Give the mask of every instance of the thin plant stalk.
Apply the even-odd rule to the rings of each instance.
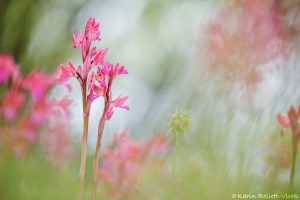
[[[175,133],[175,151],[173,161],[172,174],[172,178],[176,177],[175,176],[176,166],[177,159],[178,149],[178,133]]]
[[[99,160],[101,147],[103,131],[105,126],[106,119],[106,115],[109,108],[111,99],[110,98],[110,92],[112,81],[112,79],[110,79],[108,83],[108,86],[106,94],[104,97],[105,104],[104,107],[103,111],[98,127],[98,133],[96,149],[95,155],[93,163],[93,177],[92,196],[92,200],[94,200],[96,199],[97,187],[97,179],[99,164]]]
[[[99,162],[98,160],[100,155],[101,143],[103,132],[105,124],[105,118],[103,121],[102,118],[101,118],[98,129],[98,137],[97,142],[96,151],[93,163],[93,178],[92,195],[92,199],[94,200],[96,199],[97,187],[97,174]]]
[[[296,160],[297,154],[297,148],[298,142],[297,140],[293,138],[292,153],[292,162],[290,174],[290,186],[294,185],[293,184],[295,173]]]
[[[173,180],[172,179],[173,187],[176,187],[175,175],[176,171],[177,158],[179,150],[179,145],[180,141],[178,140],[181,140],[181,135],[182,137],[181,133],[174,133],[175,135],[175,149],[173,161],[172,170],[172,175],[171,177]],[[172,200],[174,197],[174,193],[172,192],[170,192],[167,199],[170,200]]]
[[[87,111],[86,89],[86,84],[84,83],[82,87],[82,91],[83,113],[83,120],[84,128],[82,136],[82,142],[81,159],[79,177],[79,192],[78,199],[81,200],[84,186],[85,170],[86,166],[87,150],[87,144],[88,132],[88,128],[89,114]]]

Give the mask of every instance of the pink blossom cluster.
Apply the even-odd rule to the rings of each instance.
[[[144,141],[135,141],[129,138],[128,134],[125,132],[121,132],[115,136],[112,142],[105,150],[103,156],[103,162],[102,166],[99,170],[99,184],[107,185],[107,193],[111,196],[117,198],[124,198],[129,196],[138,189],[138,179],[141,174],[145,168],[151,164],[151,168],[155,164],[161,167],[163,163],[162,157],[167,153],[169,148],[166,140],[165,136],[161,135],[157,135],[150,138]]]
[[[270,61],[275,58],[284,57],[287,53],[289,49],[289,31],[283,19],[284,13],[282,7],[282,3],[274,0],[242,0],[240,1],[234,1],[231,6],[224,8],[217,16],[215,20],[209,25],[207,41],[207,50],[212,59],[211,58],[212,64],[217,69],[222,69],[231,78],[237,78],[234,80],[243,80],[247,85],[255,84],[260,78],[257,67]]]
[[[9,54],[2,53],[0,56],[0,92],[2,97],[0,100],[0,120],[1,124],[0,129],[0,145],[6,145],[12,149],[18,156],[22,156],[31,145],[36,144],[39,140],[39,133],[40,133],[46,130],[54,129],[58,125],[55,123],[50,123],[49,119],[53,119],[57,117],[62,117],[64,118],[69,116],[68,106],[72,103],[67,97],[58,100],[52,99],[48,96],[50,89],[54,87],[58,82],[54,74],[47,74],[38,69],[33,71],[26,76],[22,74],[19,66],[15,62],[12,56]],[[61,132],[57,129],[56,129],[59,133]]]
[[[93,18],[89,18],[89,19],[85,27],[84,33],[78,32],[78,35],[73,34],[72,40],[75,48],[81,48],[81,52],[82,56],[83,66],[80,65],[76,68],[70,60],[67,65],[60,64],[60,69],[59,80],[64,81],[72,77],[76,78],[79,82],[81,86],[82,90],[86,90],[85,96],[87,104],[86,113],[88,116],[92,102],[97,98],[101,96],[105,98],[109,105],[109,108],[106,113],[106,119],[109,120],[114,112],[114,108],[130,109],[124,104],[128,97],[126,96],[120,96],[113,100],[112,97],[111,86],[113,81],[115,77],[124,74],[128,74],[124,67],[118,63],[114,65],[104,60],[108,50],[107,48],[103,49],[98,49],[91,44],[95,41],[101,40],[100,27],[100,23]],[[96,67],[96,71],[92,71],[94,67]]]

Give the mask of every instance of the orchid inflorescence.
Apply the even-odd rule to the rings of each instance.
[[[84,34],[78,32],[77,36],[73,34],[72,40],[75,48],[81,48],[82,56],[83,66],[80,65],[76,68],[70,60],[67,65],[60,64],[61,73],[59,79],[62,81],[66,80],[71,77],[76,78],[79,82],[82,88],[87,88],[86,97],[88,107],[85,114],[88,115],[90,110],[91,105],[94,100],[102,95],[106,99],[106,94],[110,104],[110,108],[106,116],[107,121],[112,117],[114,107],[118,107],[123,108],[128,110],[128,106],[123,105],[127,99],[127,97],[119,97],[112,101],[111,85],[115,77],[122,74],[129,74],[118,62],[116,65],[103,61],[106,55],[108,50],[107,48],[97,50],[96,47],[91,47],[93,41],[101,40],[100,29],[100,23],[94,20],[94,18],[90,18],[86,25]],[[97,67],[97,71],[95,72],[91,70],[95,67]]]
[[[72,77],[76,78],[79,82],[82,90],[83,120],[84,128],[83,126],[82,145],[82,152],[79,176],[80,181],[79,198],[81,200],[83,191],[85,171],[87,151],[88,123],[91,106],[94,100],[102,96],[104,100],[104,107],[99,124],[97,144],[94,162],[93,179],[93,185],[92,198],[95,200],[96,196],[97,174],[102,135],[106,121],[111,119],[115,108],[121,108],[129,110],[128,106],[124,105],[128,97],[126,96],[120,96],[114,99],[113,100],[112,87],[113,81],[117,76],[128,73],[123,66],[118,63],[114,65],[104,60],[108,50],[109,49],[98,49],[92,46],[93,42],[101,40],[100,27],[100,23],[93,18],[89,18],[83,33],[78,32],[77,35],[73,34],[72,39],[74,47],[81,49],[82,61],[83,65],[76,67],[70,60],[67,65],[60,64],[60,71],[59,80],[62,82]]]

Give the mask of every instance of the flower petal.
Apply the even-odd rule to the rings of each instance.
[[[282,128],[288,128],[290,125],[290,120],[286,117],[282,115],[279,113],[277,115],[277,119],[278,123],[281,127]]]

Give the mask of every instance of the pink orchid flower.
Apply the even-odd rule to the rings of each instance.
[[[110,120],[114,112],[114,108],[122,108],[128,110],[129,110],[129,108],[126,104],[125,106],[124,104],[128,98],[128,96],[119,96],[118,98],[112,101],[111,102],[110,106],[106,114],[106,120]]]
[[[94,40],[99,40],[101,39],[100,30],[99,32],[100,28],[100,23],[95,20],[95,18],[90,17],[86,25],[85,30],[85,35],[86,35],[90,34],[89,35],[91,39],[91,40],[96,41]]]
[[[128,74],[128,72],[123,68],[125,67],[118,64],[117,63],[114,67],[111,63],[107,62],[103,62],[103,68],[98,67],[96,75],[93,71],[88,80],[88,101],[89,109],[91,104],[94,100],[100,96],[108,96],[110,97],[106,99],[106,102],[111,106],[109,106],[107,111],[106,112],[106,120],[110,120],[114,112],[113,108],[122,108],[128,110],[130,109],[127,105],[123,105],[128,98],[128,96],[121,97],[121,96],[116,99],[112,101],[111,98],[111,85],[115,77],[122,74]]]
[[[74,33],[72,36],[72,41],[74,45],[74,48],[76,48],[80,47],[82,42],[84,38],[84,35],[79,32],[78,31],[77,37]]]
[[[104,67],[102,71],[104,74],[108,74],[109,76],[113,78],[118,75],[124,74],[128,74],[128,71],[124,69],[126,68],[118,63],[114,66],[110,63],[108,62],[104,62],[103,65]]]
[[[117,107],[122,108],[128,110],[129,110],[129,107],[125,105],[124,104],[128,98],[128,96],[119,96],[119,97],[112,101],[113,107]]]
[[[129,71],[125,70],[124,66],[123,66],[118,63],[117,63],[114,68],[113,74],[115,75],[128,74],[128,72]]]
[[[101,37],[100,32],[100,23],[96,22],[94,18],[90,18],[86,25],[84,34],[78,32],[77,36],[75,35],[72,36],[73,43],[75,48],[81,48],[82,52],[82,59],[84,64],[83,67],[80,66],[76,69],[70,60],[67,66],[60,65],[61,73],[58,80],[64,81],[71,77],[74,77],[78,79],[81,85],[84,85],[92,68],[97,65],[102,64],[108,49],[103,49],[97,50],[95,47],[91,48],[92,41],[100,40]]]
[[[103,62],[103,68],[98,68],[97,73],[96,79],[99,83],[104,89],[104,110],[98,125],[98,134],[96,150],[94,162],[93,177],[92,199],[95,200],[96,198],[97,173],[98,169],[98,161],[100,154],[101,141],[105,124],[107,120],[110,120],[114,112],[114,108],[119,107],[117,108],[122,108],[128,110],[129,110],[129,107],[125,105],[124,104],[128,97],[127,96],[123,97],[119,97],[116,99],[112,101],[112,85],[114,78],[118,75],[125,74],[129,73],[123,68],[125,67],[118,64],[117,63],[114,67],[111,63],[107,62]]]
[[[82,148],[82,153],[79,176],[80,184],[79,199],[81,199],[83,189],[85,172],[88,130],[89,122],[89,113],[93,101],[99,97],[103,97],[104,101],[104,108],[98,127],[98,134],[96,152],[94,162],[92,200],[96,199],[96,188],[98,164],[99,155],[102,135],[105,124],[105,121],[111,118],[113,114],[113,108],[118,107],[129,110],[128,106],[124,105],[125,102],[128,97],[120,97],[113,101],[112,100],[112,87],[113,79],[118,75],[129,73],[119,64],[113,65],[104,61],[106,55],[108,50],[107,48],[101,49],[91,46],[93,42],[101,39],[100,28],[100,23],[93,18],[89,18],[84,30],[84,33],[78,32],[76,36],[75,33],[72,37],[73,44],[75,48],[81,48],[82,66],[75,67],[73,63],[70,60],[67,65],[60,65],[59,82],[62,82],[72,77],[77,78],[81,86],[82,96],[83,123]],[[97,67],[97,71],[93,71],[93,67]]]
[[[96,50],[96,48],[92,48],[87,55],[86,59],[84,61],[84,65],[82,77],[85,79],[87,78],[88,74],[94,66],[102,64],[108,50],[107,48],[105,49]]]

